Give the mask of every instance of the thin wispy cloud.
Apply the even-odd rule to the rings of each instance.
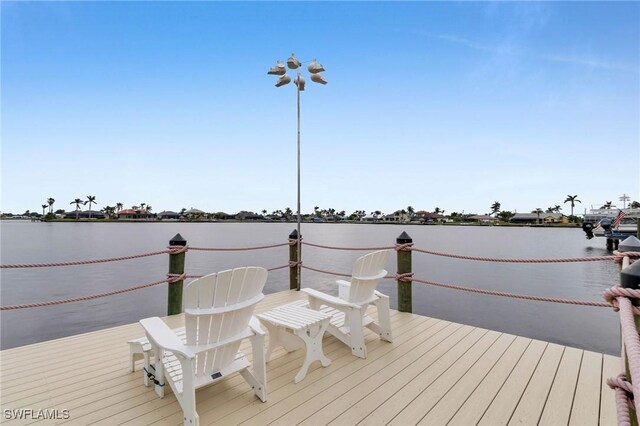
[[[559,63],[563,63],[593,68],[638,73],[639,71],[638,67],[627,64],[616,63],[592,58],[585,58],[576,56],[556,54],[558,55],[542,54],[536,54],[517,49],[509,45],[492,45],[479,42],[455,35],[445,34],[430,36],[437,39],[451,43],[465,46],[472,49],[489,52],[495,54],[525,57]]]

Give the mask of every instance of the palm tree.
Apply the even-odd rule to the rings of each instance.
[[[570,202],[571,208],[571,216],[574,216],[574,210],[575,204],[576,202],[580,203],[582,202],[578,199],[576,198],[579,196],[575,195],[567,195],[567,197],[564,201],[564,203]]]
[[[151,205],[147,205],[146,208],[147,215],[147,219],[149,218],[148,215],[152,210],[152,206]]]
[[[75,200],[70,203],[71,204],[75,204],[76,206],[76,220],[78,220],[78,213],[80,209],[80,204],[85,205],[87,202],[84,201],[79,198],[76,198]]]
[[[413,207],[412,206],[408,206],[406,209],[407,212],[409,216],[409,219],[412,220],[415,214],[415,211]]]
[[[284,215],[287,221],[291,220],[291,217],[293,213],[291,209],[292,208],[287,207],[284,212]]]
[[[501,220],[505,222],[509,222],[510,220],[515,214],[510,211],[500,211],[497,215],[500,219]]]
[[[147,203],[140,203],[140,209],[143,210],[146,204]]]
[[[495,201],[491,206],[491,214],[493,214],[497,215],[501,208],[501,203],[497,201]]]
[[[119,213],[120,209],[121,211],[123,207],[123,203],[119,202],[117,203],[116,204],[116,208]]]
[[[91,217],[91,207],[92,203],[95,203],[95,196],[89,195],[87,197],[88,201],[87,202],[89,205],[89,220]]]
[[[55,202],[55,199],[53,198],[48,198],[47,201],[47,203],[49,207],[49,213],[52,213],[52,207]]]
[[[265,216],[267,215],[267,210],[265,209],[262,210],[262,215]]]
[[[545,212],[540,208],[537,208],[531,212],[537,214],[537,224],[540,224],[540,214]]]
[[[43,210],[42,216],[46,215],[45,214],[45,210],[48,206],[48,204],[45,204],[41,205],[41,206]]]

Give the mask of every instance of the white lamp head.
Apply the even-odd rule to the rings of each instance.
[[[289,58],[288,57],[287,64],[290,69],[296,69],[300,67],[302,65],[300,61],[296,58],[295,57],[293,52]]]
[[[304,91],[305,83],[305,79],[301,76],[303,75],[298,74],[294,80],[294,82],[300,91]]]
[[[307,68],[310,73],[315,74],[320,72],[324,72],[325,70],[322,65],[317,62],[314,58],[310,64],[309,64]]]
[[[282,75],[278,80],[275,85],[276,87],[280,87],[285,85],[291,82],[291,78],[288,75],[284,74],[286,75]]]
[[[316,74],[311,74],[310,78],[313,82],[325,85],[327,84],[327,82],[324,77],[320,74],[318,73],[314,73]]]
[[[285,74],[286,73],[286,69],[282,61],[278,60],[276,66],[270,68],[268,72],[269,75],[277,75],[281,76]]]

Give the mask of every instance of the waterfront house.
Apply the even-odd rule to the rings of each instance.
[[[132,208],[130,209],[125,209],[120,211],[116,213],[118,219],[142,219],[146,220],[151,219],[155,219],[156,215],[149,212],[145,209],[137,208]]]
[[[497,222],[498,222],[498,218],[487,215],[469,215],[464,218],[464,221],[468,221],[475,222],[483,224],[493,224]]]
[[[164,211],[157,214],[157,218],[163,220],[177,220],[180,218],[180,214],[176,212],[170,211]]]
[[[103,219],[106,217],[104,213],[99,211],[90,210],[84,211],[77,211],[66,211],[64,215],[64,219],[89,219],[87,218]]]
[[[539,217],[537,213],[516,213],[509,221],[513,223],[526,224],[534,224],[543,223],[547,224],[554,223],[568,223],[568,217],[560,213],[553,213],[541,212]]]

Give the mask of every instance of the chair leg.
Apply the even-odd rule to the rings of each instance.
[[[151,365],[150,360],[149,351],[145,351],[143,354],[144,360],[144,365],[143,374],[144,384],[147,388],[149,385],[149,378],[147,374],[147,373],[151,371]]]
[[[155,379],[160,383],[155,385],[155,392],[160,398],[164,398],[164,385],[165,381],[164,372],[164,365],[162,361],[164,355],[164,351],[160,348],[154,348],[154,353]]]
[[[195,389],[192,384],[189,389],[184,389],[182,397],[182,404],[184,424],[186,426],[199,426],[199,416],[196,411]]]
[[[381,329],[379,333],[381,339],[388,342],[392,342],[393,340],[391,328],[390,313],[389,296],[381,296],[376,303],[379,324]]]
[[[362,316],[359,309],[352,309],[348,314],[348,318],[350,330],[349,330],[351,341],[352,354],[358,357],[362,358],[366,358],[367,355],[363,331]]]
[[[259,397],[261,401],[266,402],[267,398],[267,387],[266,364],[266,360],[264,348],[264,335],[258,334],[249,338],[252,346],[252,364],[253,374],[246,369],[240,372],[247,382],[253,387],[255,394]]]

